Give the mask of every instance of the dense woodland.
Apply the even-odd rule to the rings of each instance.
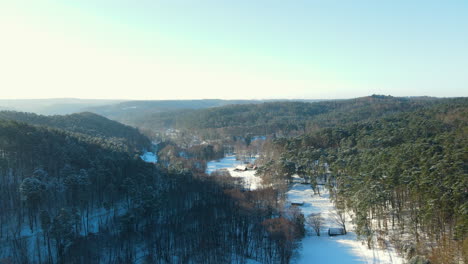
[[[34,121],[34,125],[8,120],[0,120],[0,262],[5,263],[244,263],[248,259],[254,259],[263,263],[288,263],[303,232],[302,219],[298,213],[282,212],[278,204],[278,192],[272,189],[240,193],[238,186],[228,177],[212,178],[195,174],[183,167],[158,168],[154,165],[143,162],[128,144],[134,141],[88,135],[46,126]],[[118,134],[128,129],[124,125],[114,128],[113,133]],[[190,155],[207,152],[202,150],[193,150]],[[54,123],[58,127],[67,125]],[[74,128],[81,132],[83,128]]]
[[[273,182],[283,182],[296,173],[310,181],[312,189],[316,187],[317,182],[326,181],[332,193],[337,208],[342,212],[350,212],[357,227],[356,233],[371,247],[377,247],[387,237],[409,258],[416,255],[426,256],[432,263],[467,263],[468,255],[468,99],[453,99],[412,112],[397,114],[373,121],[367,121],[349,125],[323,129],[294,138],[276,140],[265,152],[264,166],[262,170],[265,178]]]
[[[204,99],[202,100],[159,100],[137,101],[128,101],[112,104],[94,107],[90,107],[86,110],[123,123],[131,123],[137,117],[143,117],[150,116],[155,113],[183,110],[186,111],[190,110],[210,108],[234,104],[246,104],[259,103],[263,101],[243,100],[231,100],[209,99]]]
[[[189,111],[182,110],[151,113],[143,115],[135,115],[132,120],[126,121],[131,125],[135,126],[145,131],[159,132],[163,134],[166,129],[175,129],[180,130],[182,134],[197,135],[205,139],[224,139],[236,136],[247,137],[251,135],[273,135],[277,137],[288,137],[323,128],[336,126],[364,120],[370,120],[400,112],[407,112],[433,104],[440,103],[444,99],[438,99],[421,97],[415,98],[401,98],[386,96],[375,95],[367,97],[347,100],[312,102],[268,102],[257,104],[230,105]]]
[[[282,193],[287,190],[288,177],[296,173],[310,180],[311,188],[316,189],[317,182],[327,181],[338,211],[351,213],[359,236],[371,247],[380,247],[389,242],[397,246],[401,253],[408,258],[421,255],[435,263],[453,263],[459,261],[466,262],[468,247],[466,235],[468,231],[468,190],[467,118],[467,98],[439,99],[423,97],[411,98],[400,98],[376,95],[351,100],[317,102],[313,103],[299,102],[274,102],[250,105],[235,105],[190,111],[168,112],[146,116],[140,126],[151,130],[174,128],[180,131],[179,135],[194,134],[211,142],[221,142],[232,145],[238,144],[239,140],[248,147],[252,135],[266,135],[274,140],[272,144],[269,139],[263,149],[263,167],[260,171],[264,179]],[[133,121],[138,126],[138,118]]]
[[[291,175],[298,174],[306,179],[314,190],[318,183],[326,183],[339,212],[352,214],[358,236],[370,247],[382,247],[389,239],[406,257],[423,256],[433,263],[468,263],[468,148],[468,100],[464,98],[446,99],[372,96],[352,100],[317,102],[274,102],[246,105],[235,105],[188,111],[173,111],[134,117],[139,130],[163,132],[170,127],[180,131],[175,140],[166,140],[158,144],[159,164],[144,163],[138,155],[150,146],[150,140],[136,129],[91,113],[85,113],[62,116],[45,116],[7,111],[0,112],[0,263],[242,263],[253,260],[263,263],[291,263],[299,240],[305,235],[304,216],[296,209],[284,209],[283,203]],[[228,175],[221,173],[209,176],[204,174],[206,161],[219,158],[232,151],[249,155],[261,153],[259,174],[264,179],[265,188],[246,192]],[[254,136],[266,136],[267,140],[255,141]]]
[[[150,143],[149,139],[140,133],[137,129],[108,119],[99,115],[88,112],[66,115],[56,115],[48,116],[29,113],[10,111],[0,111],[0,120],[11,120],[26,123],[32,125],[43,126],[60,129],[89,136],[109,139],[113,141],[120,141],[131,148],[131,151],[135,151],[148,147]]]

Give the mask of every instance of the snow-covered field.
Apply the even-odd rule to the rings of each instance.
[[[216,170],[234,168],[241,165],[244,165],[244,162],[240,160],[236,160],[236,156],[234,155],[228,155],[223,158],[218,160],[214,160],[207,162],[207,168],[205,172],[208,174],[210,174]],[[256,158],[254,157],[253,157],[249,159],[250,162],[254,162]]]
[[[145,152],[144,154],[140,156],[143,161],[150,163],[157,163],[157,157],[155,153],[151,152]]]
[[[227,169],[232,177],[241,178],[242,178],[244,187],[250,190],[254,190],[258,189],[261,185],[262,180],[260,177],[254,176],[256,171],[252,170],[246,171],[237,171],[236,172],[234,168],[229,168]]]
[[[310,227],[306,227],[308,231],[307,236],[303,239],[297,262],[298,263],[338,263],[342,264],[355,263],[377,263],[381,264],[394,263],[404,263],[403,258],[399,257],[395,251],[391,248],[385,250],[377,249],[373,249],[369,250],[361,241],[357,240],[357,235],[353,232],[353,228],[350,217],[347,223],[348,234],[341,236],[336,236],[332,237],[328,236],[328,227],[340,227],[334,223],[333,216],[335,209],[333,204],[329,198],[329,192],[323,188],[321,190],[321,196],[315,194],[309,185],[300,184],[301,180],[297,178],[291,189],[287,192],[288,202],[304,202],[303,206],[299,207],[306,217],[313,213],[320,213],[325,220],[320,237],[313,232]]]
[[[140,156],[143,161],[150,163],[156,163],[158,162],[157,151],[158,148],[157,143],[153,142],[151,148],[152,148],[151,151],[146,151],[141,155]]]
[[[332,237],[328,236],[328,227],[340,227],[334,223],[333,216],[335,208],[329,197],[329,193],[325,188],[321,188],[321,195],[315,195],[310,185],[301,184],[302,179],[295,177],[295,182],[287,193],[288,201],[288,205],[292,202],[304,203],[304,205],[299,207],[304,215],[307,216],[313,213],[320,213],[325,221],[321,232],[321,236],[316,236],[310,227],[306,227],[307,231],[306,237],[302,240],[299,255],[295,262],[300,264],[321,263],[353,264],[357,263],[376,264],[400,264],[405,262],[391,247],[385,250],[379,249],[368,249],[367,246],[357,239],[356,235],[353,231],[353,226],[349,217],[347,224],[348,233],[345,235]],[[235,167],[243,165],[243,161],[236,160],[236,158],[233,154],[222,159],[208,162],[206,173],[210,174],[216,170],[225,169],[230,173],[232,177],[238,177],[243,178],[245,187],[253,190],[261,187],[261,178],[254,175],[256,171],[235,171]],[[252,162],[256,159],[252,158]]]
[[[206,173],[209,174],[217,170],[225,169],[229,172],[232,177],[241,178],[243,181],[244,187],[251,190],[254,190],[260,187],[261,183],[261,178],[254,175],[256,171],[252,170],[244,171],[236,171],[235,168],[239,166],[243,166],[245,162],[236,159],[236,155],[229,155],[219,160],[214,160],[207,163]],[[255,157],[253,157],[248,160],[252,163],[255,161]]]

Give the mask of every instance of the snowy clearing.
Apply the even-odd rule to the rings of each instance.
[[[241,178],[242,178],[244,187],[247,189],[251,190],[255,190],[261,187],[262,178],[255,176],[256,171],[252,170],[246,171],[237,171],[236,172],[234,168],[227,168],[228,171],[232,177]]]
[[[236,171],[236,167],[244,165],[244,161],[240,160],[236,160],[236,155],[229,155],[219,160],[208,161],[207,166],[206,173],[210,174],[215,171],[224,169],[228,171],[232,177],[239,178],[243,179],[243,184],[246,189],[253,190],[258,189],[261,185],[261,181],[262,181],[260,177],[255,176],[255,170]],[[250,163],[252,163],[255,161],[256,157],[247,158]]]
[[[144,154],[140,156],[143,161],[150,163],[157,163],[157,157],[155,153],[151,152],[145,152]]]
[[[206,174],[210,174],[215,171],[217,170],[226,169],[232,168],[233,169],[237,167],[237,166],[244,165],[244,161],[240,160],[237,160],[235,155],[228,155],[223,158],[218,160],[214,160],[207,162],[207,168],[205,172]],[[255,162],[256,157],[252,157],[247,159],[251,163]]]
[[[334,223],[333,216],[335,208],[329,197],[328,191],[321,186],[321,196],[315,194],[309,185],[301,184],[303,179],[296,177],[294,183],[291,188],[287,193],[289,207],[291,203],[305,203],[299,207],[305,217],[313,213],[320,213],[325,222],[321,230],[321,237],[316,236],[310,227],[306,226],[307,232],[306,236],[302,241],[295,263],[303,264],[316,263],[329,263],[352,264],[358,263],[375,264],[400,264],[404,263],[404,259],[397,254],[392,247],[385,250],[379,249],[368,249],[367,246],[357,239],[357,235],[353,232],[354,228],[348,216],[347,223],[348,232],[346,235],[330,237],[327,232],[329,227],[340,227]],[[207,163],[206,173],[209,174],[217,170],[225,169],[234,177],[243,178],[244,182],[246,188],[253,190],[261,187],[261,178],[256,176],[254,171],[235,171],[236,166],[244,165],[244,162],[236,159],[235,155],[229,155],[222,159],[218,160],[214,160]],[[251,158],[252,163],[256,158]]]
[[[348,217],[347,227],[348,231],[346,235],[330,237],[327,232],[329,227],[340,227],[334,223],[333,216],[335,208],[329,197],[328,191],[320,185],[321,191],[321,196],[315,194],[309,185],[301,184],[302,179],[296,178],[292,188],[287,193],[289,205],[292,202],[299,203],[304,202],[304,205],[299,207],[305,217],[313,213],[320,213],[324,220],[324,224],[321,230],[321,237],[317,236],[309,227],[305,226],[308,232],[302,242],[297,263],[338,263],[342,264],[353,263],[365,263],[372,264],[376,263],[383,264],[397,264],[404,263],[404,259],[397,254],[392,247],[385,250],[379,249],[369,249],[362,242],[358,240],[351,223],[351,219]]]
[[[158,162],[157,152],[158,148],[158,143],[154,142],[152,142],[151,146],[150,151],[145,150],[144,152],[140,157],[142,160],[148,163],[152,163],[154,164]]]

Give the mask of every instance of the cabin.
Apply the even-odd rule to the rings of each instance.
[[[294,206],[303,206],[304,204],[304,202],[291,202],[291,205]]]
[[[246,165],[248,171],[249,170],[256,170],[257,168],[257,166],[251,163],[250,163]]]
[[[332,236],[345,235],[345,231],[344,228],[329,228],[328,233],[329,236]]]
[[[246,171],[247,170],[247,166],[240,165],[238,166],[233,170],[236,171]]]

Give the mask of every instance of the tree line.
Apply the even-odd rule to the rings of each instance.
[[[404,98],[377,95],[347,100],[335,100],[315,102],[303,102],[291,101],[269,102],[253,104],[232,105],[187,111],[188,110],[165,111],[138,115],[126,122],[145,131],[150,131],[155,136],[163,137],[167,128],[180,130],[182,134],[186,132],[192,136],[197,135],[204,139],[225,139],[233,136],[262,135],[281,137],[295,136],[321,128],[348,124],[356,121],[371,120],[396,113],[412,111],[427,106],[440,103],[447,99],[421,98]]]

